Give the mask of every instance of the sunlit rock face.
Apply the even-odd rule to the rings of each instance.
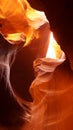
[[[20,35],[21,39],[26,39],[24,40],[25,45],[26,45],[32,42],[33,43],[31,48],[33,48],[33,51],[37,53],[37,55],[41,53],[44,57],[45,55],[45,53],[47,49],[50,31],[50,28],[49,23],[46,17],[44,12],[35,10],[36,9],[31,8],[31,7],[27,1],[25,0],[19,0],[13,1],[3,0],[5,1],[1,1],[0,8],[0,30],[3,35],[9,40],[11,41],[15,39],[12,38],[15,37],[17,42],[18,38],[19,40],[19,36],[17,36],[17,34]],[[39,44],[40,42],[41,41],[42,46]],[[43,52],[43,48],[44,50],[44,55]],[[37,51],[39,51],[39,52],[38,54]],[[41,49],[42,52],[40,52]],[[34,45],[35,42],[35,47]],[[42,36],[41,34],[42,32]],[[42,38],[43,37],[45,38]],[[38,49],[35,49],[36,48]]]
[[[0,2],[0,22],[1,28],[0,26],[0,31],[5,35],[12,33],[24,33],[24,34],[26,37],[26,43],[30,42],[30,40],[31,40],[35,37],[33,36],[38,37],[36,33],[36,30],[46,22],[48,22],[44,13],[45,12],[41,12],[34,9],[30,7],[29,3],[25,0],[18,0],[14,1],[14,0],[12,1],[4,0]]]

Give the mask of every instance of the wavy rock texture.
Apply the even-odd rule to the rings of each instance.
[[[46,61],[45,63],[43,59],[37,59],[39,60],[35,61],[34,68],[36,73],[36,77],[34,81],[32,83],[30,87],[30,92],[33,98],[31,117],[31,123],[30,128],[35,130],[39,129],[40,130],[68,130],[73,128],[73,103],[72,105],[73,99],[72,100],[73,90],[73,74],[67,62],[68,61],[62,62],[64,63],[60,62],[59,61],[57,65],[57,61],[55,60],[46,59]],[[57,67],[55,66],[60,65]],[[50,62],[51,60],[51,64]]]
[[[1,31],[0,38],[0,123],[1,127],[0,130],[38,130],[36,129],[43,130],[72,130],[73,128],[73,100],[72,96],[73,94],[73,73],[67,60],[60,65],[61,62],[51,61],[51,65],[49,69],[49,64],[45,62],[46,66],[44,67],[44,60],[42,63],[43,67],[46,69],[41,71],[40,62],[38,66],[40,67],[36,70],[36,77],[32,83],[30,87],[30,92],[33,99],[32,103],[27,102],[26,103],[22,97],[22,93],[17,94],[18,86],[19,82],[20,83],[20,87],[22,87],[20,82],[20,78],[18,77],[19,73],[19,71],[22,73],[21,71],[22,67],[18,68],[17,70],[13,69],[13,71],[11,77],[11,81],[10,83],[10,67],[14,61],[14,67],[20,66],[19,65],[20,60],[15,64],[14,60],[17,50],[20,50],[19,54],[17,54],[18,58],[21,53],[23,50],[22,57],[20,56],[20,59],[24,60],[25,55],[23,55],[25,50],[29,53],[29,52],[32,53],[31,56],[25,66],[28,71],[27,64],[29,64],[28,68],[30,65],[31,59],[33,63],[33,59],[41,57],[40,58],[44,57],[46,52],[49,41],[50,28],[49,23],[46,18],[43,12],[37,11],[30,7],[30,6],[26,0],[0,0],[0,33]],[[51,23],[51,28],[54,32],[57,37],[58,34],[58,38],[59,44],[61,40],[61,43],[62,47],[66,52],[68,49],[68,45],[66,50],[65,48],[66,46],[67,39],[61,39],[61,32],[63,31],[60,25],[61,25],[61,19],[58,21],[59,16],[57,15],[59,10],[58,4],[51,8],[48,7],[52,7],[52,0],[48,5],[48,2],[44,2],[44,0],[42,0],[44,5],[47,16]],[[65,24],[65,19],[65,13],[63,17],[64,17],[64,21],[63,28],[66,25],[64,29],[69,29],[69,23]],[[12,81],[13,85],[15,85],[15,82],[18,82],[16,89],[16,91],[12,85],[11,84]],[[31,108],[31,117],[30,119],[29,113],[25,114],[29,111],[27,107]],[[66,33],[62,33],[62,38],[68,38],[67,35],[63,35]],[[30,77],[28,75],[26,80],[29,82],[30,80],[31,74]],[[21,50],[20,49],[24,45],[28,45],[28,47],[26,47]],[[55,7],[58,7],[54,12],[54,14],[52,9],[54,8],[55,10]],[[66,16],[67,20],[68,19],[70,15]],[[26,120],[28,116],[29,122],[26,121]],[[58,3],[60,4],[60,5],[64,3],[62,2]],[[2,127],[2,125],[6,126],[8,127]],[[35,68],[37,68],[36,64],[35,63]],[[49,12],[48,14],[47,12],[47,8]],[[70,46],[69,51],[69,53],[71,48]],[[59,30],[56,30],[56,26],[57,28]],[[30,70],[27,72],[30,73]],[[24,81],[24,78],[21,80]],[[41,3],[40,1],[40,5],[42,5]],[[65,10],[61,10],[59,11],[63,11]],[[65,3],[64,6],[62,7],[65,7]],[[26,61],[27,62],[27,60],[25,57]],[[60,8],[63,9],[65,8]],[[54,20],[55,17],[55,22]],[[72,50],[71,53],[72,55]]]

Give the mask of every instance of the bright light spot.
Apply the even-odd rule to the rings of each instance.
[[[53,36],[53,35],[52,31],[50,35],[50,40],[47,52],[46,57],[47,58],[59,59],[62,55],[62,51],[60,47],[57,43]]]

